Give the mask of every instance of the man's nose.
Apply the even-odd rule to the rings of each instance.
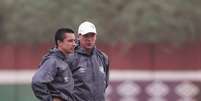
[[[77,45],[75,41],[73,42],[73,46],[76,46]]]

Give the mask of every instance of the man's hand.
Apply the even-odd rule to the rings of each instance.
[[[61,101],[63,100],[57,97],[55,97],[54,96],[53,101]]]

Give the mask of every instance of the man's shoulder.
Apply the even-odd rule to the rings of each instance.
[[[109,59],[107,54],[99,49],[97,49],[97,53],[99,56],[103,61],[104,68],[107,73],[109,66]]]
[[[66,57],[66,61],[69,63],[73,63],[78,60],[78,56],[76,52],[72,53],[71,53]]]
[[[97,49],[97,53],[103,56],[107,59],[108,59],[108,55],[104,52],[101,50],[97,48],[96,51]]]
[[[69,59],[73,59],[77,58],[77,52],[73,52],[75,53],[71,53],[65,58]]]
[[[46,57],[42,60],[48,62],[49,63],[53,63],[51,64],[58,62],[56,61],[60,61],[60,59],[58,57],[54,56],[50,56]]]
[[[40,68],[46,65],[55,65],[57,60],[55,57],[49,56],[43,56],[42,60],[41,61],[38,66]]]

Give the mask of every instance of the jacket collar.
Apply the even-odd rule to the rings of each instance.
[[[62,59],[63,60],[67,59],[66,58],[66,55],[59,50],[58,48],[53,48],[49,50],[49,55],[51,55],[56,56]]]

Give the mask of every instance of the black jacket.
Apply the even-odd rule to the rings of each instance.
[[[77,47],[74,54],[69,55],[68,60],[69,65],[72,71],[74,80],[75,82],[75,93],[74,93],[77,97],[77,101],[105,101],[105,96],[104,98],[105,90],[108,84],[109,74],[109,66],[108,57],[102,52],[96,48],[95,47],[90,55],[88,55],[86,54],[84,49],[80,47]]]
[[[66,62],[66,57],[62,52],[55,48],[53,49],[50,50],[50,51],[44,58],[39,66],[39,68],[35,74],[32,79],[32,89],[36,97],[42,101],[52,101],[53,96],[54,97],[58,97],[64,100],[65,101],[75,101],[73,97],[74,82],[72,78],[72,74],[70,69],[67,63]]]

